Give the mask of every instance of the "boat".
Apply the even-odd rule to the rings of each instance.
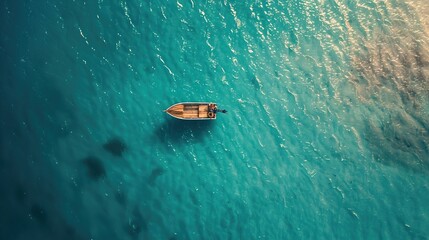
[[[226,110],[218,110],[216,103],[204,102],[183,102],[172,105],[164,111],[171,116],[178,119],[185,120],[215,120],[218,112],[226,113]]]

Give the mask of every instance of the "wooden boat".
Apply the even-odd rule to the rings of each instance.
[[[226,113],[226,110],[217,110],[217,103],[201,102],[181,102],[183,103],[178,103],[171,106],[164,111],[173,117],[183,120],[212,120],[216,119],[217,112],[222,111],[220,112]]]

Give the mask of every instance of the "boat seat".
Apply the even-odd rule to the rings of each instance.
[[[198,117],[203,118],[209,117],[208,116],[208,105],[200,105],[198,111]]]
[[[184,110],[198,110],[198,107],[200,106],[196,105],[186,105],[185,107],[184,105]]]

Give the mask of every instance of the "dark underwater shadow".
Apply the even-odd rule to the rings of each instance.
[[[115,138],[112,138],[104,144],[103,143],[103,148],[108,152],[117,157],[122,157],[124,152],[126,151],[127,147],[123,140],[117,137],[113,137]]]
[[[399,167],[420,173],[429,174],[429,133],[428,129],[420,128],[403,122],[396,118],[391,118],[388,124],[381,124],[378,126],[370,122],[366,122],[365,138],[373,155],[375,160],[388,166]]]
[[[106,171],[103,162],[98,158],[93,156],[89,156],[82,160],[82,161],[87,168],[88,175],[91,179],[96,180],[106,177]]]
[[[162,142],[171,141],[175,143],[183,143],[191,141],[202,141],[206,135],[207,136],[209,131],[213,128],[215,124],[215,120],[204,120],[198,121],[186,120],[182,120],[171,118],[166,118],[163,123],[158,126],[155,130],[153,136],[155,138]]]

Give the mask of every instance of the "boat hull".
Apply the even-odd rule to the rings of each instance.
[[[216,114],[212,110],[217,107],[215,103],[205,102],[183,102],[172,105],[164,111],[171,116],[178,119],[183,120],[212,120],[216,119]]]

